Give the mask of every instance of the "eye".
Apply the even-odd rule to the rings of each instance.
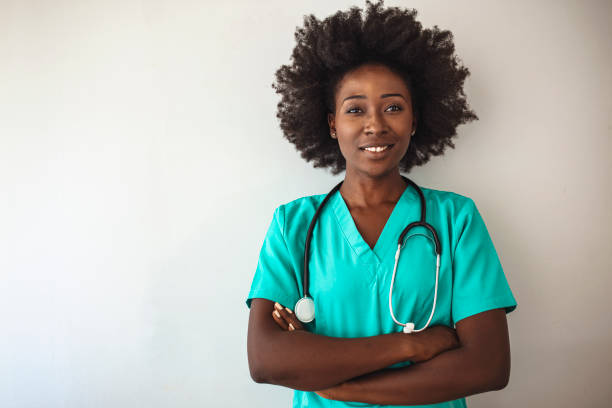
[[[395,104],[391,105],[386,109],[388,110],[390,108],[397,108],[392,110],[393,111],[401,111],[402,109],[399,105]]]
[[[346,112],[347,113],[357,113],[352,111],[356,110],[360,110],[360,108],[355,106],[353,106],[349,108]]]

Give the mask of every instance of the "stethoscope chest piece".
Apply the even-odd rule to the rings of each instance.
[[[314,320],[315,314],[315,305],[313,299],[305,296],[299,300],[295,305],[294,309],[297,317],[302,323],[308,323]]]

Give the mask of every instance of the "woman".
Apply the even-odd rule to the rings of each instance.
[[[330,168],[334,175],[345,169],[344,181],[328,194],[303,197],[277,207],[262,247],[257,267],[246,303],[249,307],[248,356],[251,375],[256,382],[282,385],[295,389],[293,407],[435,405],[442,407],[466,407],[465,396],[506,387],[509,378],[510,356],[506,315],[517,306],[482,218],[472,199],[455,193],[410,185],[401,174],[441,153],[456,134],[456,126],[478,118],[467,106],[462,88],[469,71],[457,63],[450,31],[423,30],[415,18],[417,12],[367,2],[367,14],[364,19],[356,6],[320,21],[310,14],[297,32],[292,65],[279,68],[274,87],[282,96],[277,113],[285,136],[313,166]],[[307,288],[314,302],[315,319],[302,324],[292,309],[305,294],[303,278],[306,235],[317,208],[321,208],[313,228],[307,260],[310,279]],[[420,219],[423,194],[426,221],[435,229],[441,249],[438,270],[434,232],[419,225],[403,237],[396,262],[395,254],[400,236],[407,225]],[[411,333],[408,321],[415,324]]]

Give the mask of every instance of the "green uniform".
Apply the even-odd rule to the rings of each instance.
[[[407,225],[420,219],[421,210],[418,193],[408,185],[394,208],[373,249],[363,240],[340,192],[336,190],[322,209],[313,232],[310,249],[310,293],[315,303],[316,320],[304,326],[312,333],[335,337],[350,338],[372,336],[402,331],[402,327],[394,322],[389,312],[389,291],[399,236]],[[484,222],[472,199],[455,193],[420,187],[426,200],[426,221],[436,229],[441,246],[438,292],[435,313],[429,325],[444,325],[452,327],[463,318],[495,308],[505,308],[506,313],[513,311],[517,305]],[[263,243],[246,304],[250,308],[252,298],[266,298],[292,309],[303,294],[302,279],[306,234],[314,213],[326,194],[322,194],[299,198],[276,208]],[[431,231],[423,227],[415,227],[404,239],[393,289],[393,313],[401,323],[414,322],[416,329],[423,328],[431,313],[435,283],[436,259]],[[333,407],[382,406],[360,403],[327,400],[312,392],[294,390],[293,407]],[[465,397],[425,407],[465,407]],[[405,360],[388,368],[402,367],[413,363]]]

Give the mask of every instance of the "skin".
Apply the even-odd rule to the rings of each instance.
[[[274,307],[274,311],[272,314],[274,321],[284,330],[290,331],[299,330],[304,330],[303,324],[298,320],[292,310],[279,304],[278,302],[275,302]],[[333,388],[323,390],[315,391],[319,396],[329,399],[331,399],[333,392]]]
[[[412,110],[411,95],[403,79],[384,66],[376,64],[367,64],[347,73],[338,85],[335,97],[335,113],[327,115],[331,137],[337,139],[342,154],[346,160],[346,175],[340,191],[363,238],[373,248],[393,208],[406,187],[399,171],[399,163],[406,153],[410,142],[412,132],[416,130],[416,122]],[[359,148],[370,143],[394,144],[385,158],[379,159]]]
[[[290,309],[269,300],[258,298],[251,302],[247,345],[251,374],[255,381],[315,392],[322,397],[330,399],[392,405],[430,404],[503,388],[507,384],[510,370],[510,349],[505,311],[500,309],[489,310],[463,319],[456,323],[456,328],[434,326],[413,334],[394,333],[364,338],[334,338],[313,334],[305,330]],[[385,66],[378,64],[366,64],[346,74],[337,87],[335,97],[335,111],[328,116],[331,137],[336,138],[346,162],[346,175],[340,191],[364,240],[373,248],[391,212],[406,186],[399,173],[399,162],[406,152],[417,124],[413,116],[409,91],[403,79]],[[365,153],[360,146],[379,142],[395,145],[381,158]],[[385,370],[389,365],[406,360],[416,363],[396,370]]]
[[[253,298],[250,311],[247,345],[250,374],[256,382],[274,384],[305,391],[318,391],[338,385],[356,377],[382,370],[395,363],[406,361],[420,362],[427,360],[444,351],[458,346],[458,342],[454,329],[444,326],[432,326],[421,332],[407,335],[399,332],[359,338],[339,338],[315,334],[304,330],[296,330],[286,331],[270,318],[274,309],[274,302],[264,298]],[[283,309],[280,314],[290,313]]]
[[[508,381],[510,360],[507,327],[505,323],[505,310],[495,309],[471,316],[458,322],[457,329],[463,343],[459,349],[456,345],[448,348],[449,353],[442,353],[428,364],[417,364],[392,371],[381,371],[350,380],[328,388],[316,391],[319,396],[328,399],[376,404],[401,405],[430,404],[446,401],[482,392],[503,389]],[[492,366],[507,367],[506,373],[501,373],[502,379],[501,385],[485,386],[473,386],[469,379],[474,377],[468,371],[469,365],[465,364],[459,368],[464,371],[462,375],[467,381],[449,381],[448,371],[455,370],[455,362],[470,359],[474,356],[480,356],[481,366]],[[305,330],[291,309],[275,303],[272,318],[282,330],[293,332]],[[503,350],[496,350],[491,345],[499,344]],[[427,328],[423,333],[440,327]],[[504,344],[507,348],[507,354],[503,352]],[[440,370],[445,370],[444,375],[440,375]],[[486,362],[488,357],[494,360]]]

